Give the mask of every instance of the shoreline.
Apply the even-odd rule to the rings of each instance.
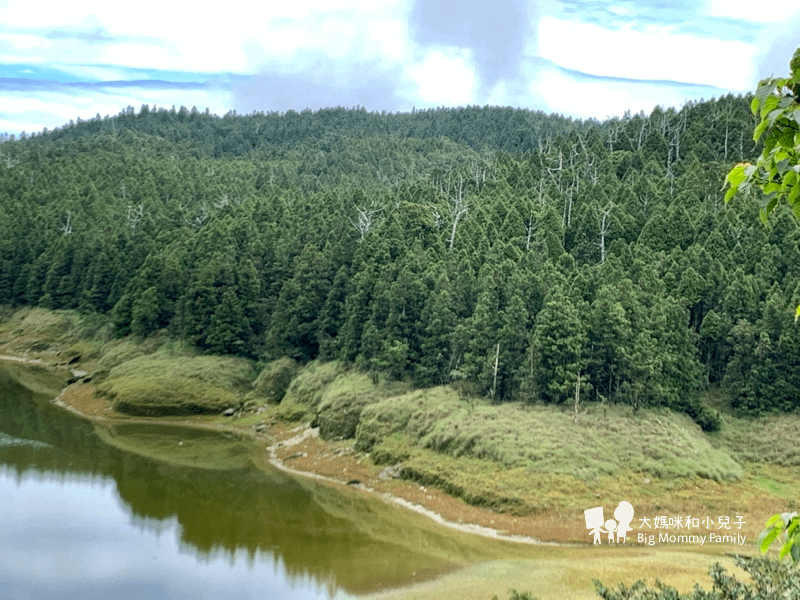
[[[257,443],[263,435],[272,440],[265,450],[267,463],[277,469],[293,476],[316,480],[331,486],[343,486],[358,490],[392,505],[417,513],[441,525],[460,532],[497,540],[529,545],[559,547],[585,547],[590,545],[566,541],[546,541],[533,536],[514,533],[477,523],[451,519],[422,503],[397,494],[375,488],[363,483],[351,484],[344,480],[318,471],[293,468],[285,463],[290,457],[281,457],[279,451],[297,447],[311,438],[323,447],[327,444],[318,438],[318,430],[302,425],[285,431],[273,423],[266,432],[256,432],[249,428],[238,427],[234,424],[197,422],[194,417],[184,418],[132,417],[114,412],[102,399],[95,399],[95,405],[103,405],[101,411],[106,414],[89,413],[68,400],[68,396],[81,388],[90,388],[89,384],[74,383],[65,385],[51,403],[92,422],[102,423],[125,422],[155,423],[230,432],[242,435]],[[37,358],[0,353],[0,361],[8,362],[69,372],[69,367]],[[487,509],[468,507],[485,513],[485,519],[495,521],[490,516],[500,519],[505,516]],[[409,481],[399,480],[410,488],[417,487],[428,490]],[[303,427],[302,433],[284,438],[282,434],[294,432]],[[452,502],[462,502],[452,497]]]
[[[420,504],[415,503],[397,495],[377,490],[362,483],[351,485],[341,480],[314,472],[294,469],[286,465],[283,459],[277,457],[277,448],[282,447],[291,447],[309,437],[318,437],[318,428],[307,427],[301,434],[273,444],[266,449],[270,456],[268,460],[271,465],[278,469],[291,475],[310,478],[338,486],[347,486],[363,491],[392,504],[396,505],[424,516],[439,524],[463,533],[467,533],[504,541],[541,546],[568,547],[588,547],[588,544],[548,541],[544,541],[532,536],[505,534],[501,530],[472,523],[461,523],[447,519],[443,515]]]
[[[746,532],[750,540],[757,536],[756,527],[774,513],[776,504],[773,493],[761,489],[753,470],[740,482],[729,489],[726,483],[716,481],[690,480],[673,490],[668,483],[663,485],[666,496],[661,500],[654,500],[653,493],[636,495],[621,489],[607,489],[608,482],[596,483],[584,491],[584,502],[569,501],[570,495],[563,496],[563,502],[536,504],[520,514],[496,512],[490,507],[471,504],[436,487],[427,487],[416,480],[399,478],[399,465],[373,464],[369,454],[355,451],[354,440],[321,440],[308,423],[282,421],[270,407],[263,412],[235,416],[209,415],[146,417],[131,416],[114,411],[108,398],[95,396],[96,383],[91,380],[98,367],[96,359],[87,356],[79,365],[70,364],[62,353],[31,353],[7,342],[0,349],[0,361],[63,373],[63,379],[49,390],[52,403],[98,425],[118,423],[146,423],[222,431],[246,438],[254,444],[253,464],[258,468],[276,468],[293,476],[313,479],[328,485],[339,485],[362,491],[393,505],[412,511],[453,530],[496,540],[545,547],[590,547],[592,542],[585,534],[582,511],[587,507],[617,503],[621,497],[633,502],[638,513],[648,517],[668,511],[675,514],[689,514],[727,510],[724,506],[712,508],[706,502],[720,502],[720,486],[726,487],[725,494],[754,494],[748,509]],[[794,481],[796,469],[770,466],[776,485],[783,485],[789,476]],[[89,375],[84,380],[66,384],[76,369]],[[533,480],[532,485],[548,486],[546,473],[540,482]]]

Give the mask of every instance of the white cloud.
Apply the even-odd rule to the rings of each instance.
[[[406,38],[407,36],[404,23],[394,20],[383,19],[370,22],[368,26],[368,34],[371,41],[377,48],[379,53],[388,59],[392,60],[399,61],[405,56],[408,51]]]
[[[279,4],[234,0],[227,2],[223,10],[194,10],[181,3],[166,3],[161,0],[141,0],[134,5],[85,0],[49,5],[46,11],[29,0],[10,0],[0,7],[0,22],[15,33],[10,42],[16,50],[37,51],[39,56],[15,56],[36,63],[62,61],[98,63],[140,68],[144,66],[199,72],[253,72],[244,47],[247,40],[267,50],[269,59],[288,58],[301,47],[305,50],[321,50],[333,57],[345,56],[353,44],[358,28],[365,29],[369,19],[383,18],[395,11],[397,4],[370,0],[302,0]],[[94,33],[113,38],[121,38],[119,47],[109,39],[96,43],[73,38],[51,43],[42,36],[50,30],[80,33]],[[296,25],[277,32],[269,24],[280,18],[305,19],[320,11],[331,16],[327,21],[309,28],[310,22],[301,28]],[[84,51],[65,59],[64,46],[77,43]],[[357,20],[349,16],[335,13],[356,10]],[[31,34],[33,23],[39,35]]]
[[[21,34],[14,34],[12,35],[2,37],[8,37],[12,45],[13,45],[18,49],[24,50],[39,49],[47,49],[50,45],[49,41],[38,36]]]
[[[606,117],[620,116],[628,109],[634,114],[642,111],[649,114],[656,105],[680,107],[687,99],[686,95],[673,88],[664,85],[617,81],[579,81],[569,75],[552,68],[543,68],[530,87],[531,93],[541,96],[548,105],[548,110],[581,118],[593,118],[603,121]]]
[[[704,84],[737,90],[747,89],[747,73],[740,65],[749,63],[753,54],[753,47],[743,42],[715,40],[674,33],[666,28],[655,29],[646,33],[627,27],[616,32],[593,24],[572,22],[544,16],[539,25],[539,55],[565,68],[596,75],[651,80],[668,80]]]
[[[423,101],[431,105],[459,105],[470,104],[472,100],[475,80],[474,71],[463,52],[445,54],[440,51],[434,51],[428,55],[425,61],[421,65],[407,69],[406,76],[419,85],[418,97]]]
[[[99,58],[96,62],[111,66],[144,69],[154,69],[181,70],[187,66],[182,57],[164,48],[146,44],[121,43],[110,46]],[[206,71],[215,71],[214,66],[202,62],[198,56],[196,62],[200,63],[207,67],[206,69],[196,69],[201,72]]]
[[[752,0],[707,0],[708,4],[707,15],[712,16],[746,20],[764,23],[781,22],[787,14],[800,9],[800,0],[783,0],[779,3],[762,5],[754,4]]]

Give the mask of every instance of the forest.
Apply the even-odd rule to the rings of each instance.
[[[789,210],[776,210],[765,228],[754,190],[724,202],[724,178],[735,164],[756,159],[763,146],[753,143],[752,96],[731,96],[599,121],[583,121],[521,109],[490,107],[441,108],[398,114],[369,112],[362,108],[220,116],[185,108],[129,107],[121,113],[0,142],[0,303],[111,314],[117,335],[145,337],[163,329],[209,354],[238,355],[265,362],[280,358],[338,360],[384,379],[404,379],[420,387],[444,384],[499,402],[566,404],[575,400],[667,407],[689,414],[708,432],[720,426],[720,415],[706,401],[711,396],[740,414],[754,415],[800,408],[800,333],[793,323],[800,300],[800,233]]]

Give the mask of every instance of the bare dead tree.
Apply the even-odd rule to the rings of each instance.
[[[128,205],[127,210],[127,219],[130,226],[132,230],[135,230],[138,223],[143,217],[143,204],[140,203],[138,206]]]
[[[599,241],[598,245],[601,253],[601,264],[604,263],[606,251],[606,247],[605,240],[610,228],[610,222],[609,217],[614,207],[614,203],[610,203],[605,209],[596,209],[598,214],[598,219],[600,220],[599,227]]]
[[[451,221],[451,232],[449,242],[449,249],[452,250],[459,221],[469,211],[469,206],[465,199],[466,191],[466,183],[462,174],[459,173],[456,178],[451,170],[447,175],[447,179],[431,179],[431,184],[436,188],[440,195],[444,196],[447,200],[447,208]],[[438,210],[434,206],[435,214],[435,219],[438,214]]]
[[[200,229],[206,220],[208,216],[208,212],[207,205],[204,200],[201,205],[199,214],[191,218],[187,217],[184,219],[187,224],[194,229]]]
[[[556,167],[545,166],[545,169],[550,176],[553,182],[560,193],[563,193],[563,180],[562,176],[564,168],[563,161],[563,154],[561,150],[559,150],[558,157],[558,166]]]
[[[492,366],[493,368],[493,383],[491,388],[490,393],[492,400],[494,400],[496,391],[497,376],[499,364],[499,350],[500,344],[498,341],[496,348],[496,354],[494,362]]]
[[[69,235],[73,232],[71,224],[71,215],[68,210],[66,213],[66,219],[59,230],[63,232],[63,235]]]
[[[481,187],[485,182],[488,168],[486,164],[478,161],[473,161],[470,165],[470,174],[471,178],[475,183],[476,191],[479,192]]]
[[[438,206],[433,203],[429,202],[427,206],[433,218],[436,229],[439,230],[441,227],[442,220],[442,216]]]
[[[4,153],[0,152],[0,160],[5,164],[6,168],[10,169],[16,166],[20,161],[19,159],[14,157],[9,153]]]
[[[535,226],[533,220],[534,214],[533,207],[531,207],[528,221],[525,225],[526,233],[526,251],[529,251],[531,242],[532,236],[535,230]]]
[[[649,118],[643,118],[637,142],[637,151],[640,150],[644,142],[650,123]]]
[[[356,210],[356,215],[355,219],[351,217],[349,219],[350,222],[359,235],[359,239],[363,240],[368,231],[371,229],[375,222],[375,216],[382,210],[373,204],[371,206],[363,208],[353,205]]]
[[[455,194],[450,197],[449,204],[452,220],[452,226],[449,244],[449,249],[452,250],[459,220],[468,212],[469,207],[464,198],[464,194],[463,177],[459,175],[458,180],[458,184],[455,189]]]
[[[538,205],[531,204],[530,206],[528,222],[525,224],[526,234],[526,251],[529,251],[533,235],[536,230],[536,225],[533,217],[538,216],[536,212],[541,210],[545,203],[543,192],[543,188],[545,181],[544,179],[539,179],[539,184]]]
[[[564,213],[562,216],[562,226],[567,227],[571,226],[571,213],[573,201],[573,187],[567,188],[564,209]]]

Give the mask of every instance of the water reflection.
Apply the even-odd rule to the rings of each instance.
[[[255,449],[250,441],[230,435],[178,427],[124,423],[101,428],[51,404],[48,397],[26,386],[27,371],[0,364],[0,508],[4,523],[10,520],[0,557],[0,571],[13,579],[0,584],[30,585],[31,598],[51,592],[41,575],[64,571],[57,597],[71,597],[70,585],[80,597],[126,596],[125,585],[133,585],[137,596],[168,597],[210,597],[307,597],[332,596],[339,590],[362,593],[431,578],[466,563],[496,554],[496,550],[349,490],[342,490],[254,467],[251,457]],[[85,571],[89,580],[104,583],[96,589],[80,576]]]

